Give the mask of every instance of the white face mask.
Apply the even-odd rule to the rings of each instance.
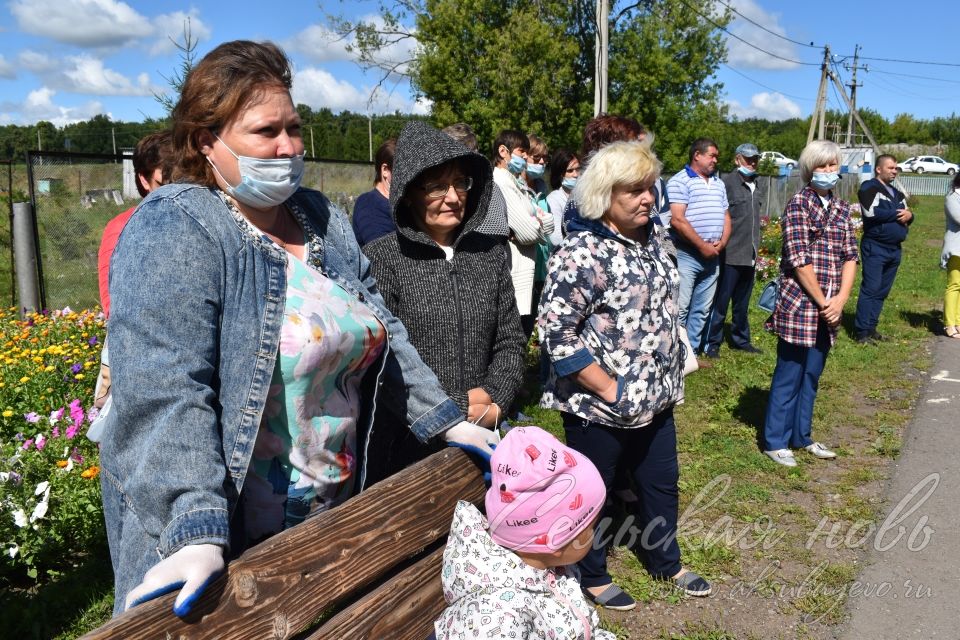
[[[289,158],[263,159],[237,155],[218,135],[214,134],[229,152],[237,158],[241,182],[235,186],[229,185],[209,156],[207,158],[216,173],[227,186],[226,192],[240,202],[256,209],[268,209],[281,205],[298,189],[304,173],[304,156],[300,154]]]

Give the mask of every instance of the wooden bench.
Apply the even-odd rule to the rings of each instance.
[[[441,558],[455,506],[460,499],[481,505],[485,490],[481,471],[461,450],[448,448],[379,483],[335,509],[312,518],[252,548],[228,565],[226,573],[207,589],[190,618],[182,621],[172,613],[173,593],[136,607],[83,637],[87,639],[277,639],[318,640],[371,639],[426,640],[445,605],[440,582]]]

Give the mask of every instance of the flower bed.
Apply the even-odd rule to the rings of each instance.
[[[105,543],[100,487],[98,447],[84,436],[91,420],[97,415],[91,402],[104,332],[103,316],[100,312],[64,310],[32,314],[21,321],[14,307],[0,313],[0,510],[0,579],[23,586],[44,581],[72,568],[79,555]]]

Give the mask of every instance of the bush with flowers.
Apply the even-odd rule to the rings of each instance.
[[[91,405],[104,329],[103,314],[92,311],[74,312],[68,308],[61,311],[35,313],[21,319],[14,308],[0,312],[0,470],[0,579],[22,586],[40,582],[70,569],[84,553],[105,544],[99,477],[98,447],[84,436],[97,411]]]

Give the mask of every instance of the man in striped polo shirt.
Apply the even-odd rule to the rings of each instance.
[[[671,212],[671,229],[677,249],[678,268],[681,280],[679,298],[679,323],[686,327],[690,342],[698,355],[702,354],[707,319],[712,308],[719,272],[719,255],[727,244],[731,231],[731,221],[725,185],[714,173],[719,153],[715,142],[708,138],[699,138],[691,144],[688,165],[670,179],[667,185]],[[711,366],[708,361],[700,360],[701,367]]]

